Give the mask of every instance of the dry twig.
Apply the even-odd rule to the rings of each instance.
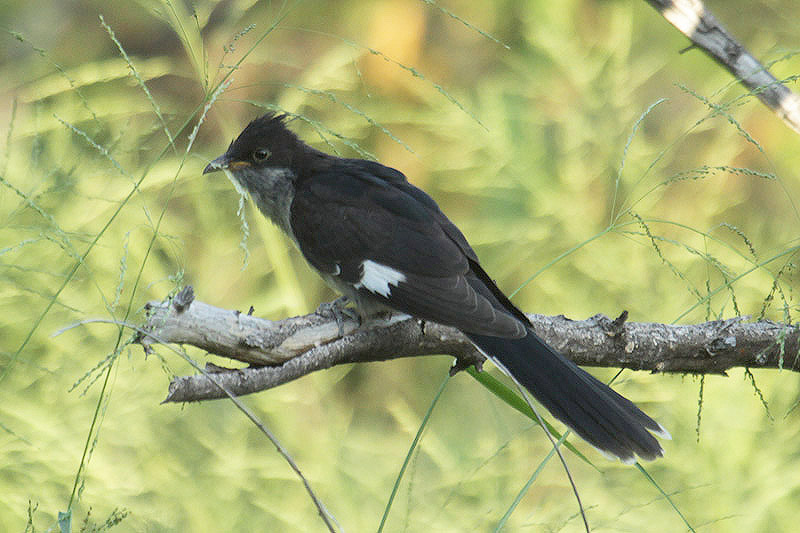
[[[778,80],[726,30],[718,20],[708,11],[700,0],[647,0],[648,3],[660,12],[662,16],[691,40],[693,45],[701,49],[727,69],[749,89],[755,92],[761,101],[776,113],[795,132],[800,133],[800,97]]]

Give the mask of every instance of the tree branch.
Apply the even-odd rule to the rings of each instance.
[[[754,91],[762,102],[775,112],[795,132],[800,133],[800,97],[774,77],[765,67],[731,36],[718,20],[706,9],[700,0],[646,0],[649,4],[659,11],[663,17],[690,39],[695,46],[699,47],[733,74],[749,89]]]
[[[352,319],[343,319],[341,336],[335,318],[314,313],[274,322],[238,312],[217,308],[195,300],[190,286],[186,287],[174,299],[147,303],[148,316],[138,341],[149,354],[153,343],[190,344],[213,354],[255,365],[244,369],[228,369],[209,364],[207,369],[220,384],[237,396],[272,388],[315,371],[346,363],[370,362],[432,354],[448,354],[457,357],[456,371],[482,362],[482,357],[459,331],[453,328],[402,317],[370,322],[361,327]],[[678,326],[653,323],[626,323],[624,314],[614,321],[599,314],[582,321],[574,321],[561,316],[528,315],[537,334],[567,357],[580,365],[680,373],[723,374],[732,367],[800,369],[800,330],[797,326],[765,321],[750,323],[741,318]],[[174,378],[165,402],[198,401],[225,397],[219,388],[203,374]]]

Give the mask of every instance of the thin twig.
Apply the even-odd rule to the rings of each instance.
[[[230,399],[239,410],[270,440],[279,453],[299,477],[311,499],[316,507],[320,516],[331,533],[336,533],[335,523],[341,529],[334,517],[314,492],[309,483],[297,464],[286,449],[260,419],[231,392],[224,384],[220,382],[214,374],[203,369],[182,351],[168,345],[169,349],[183,358]],[[103,323],[126,327],[137,332],[141,336],[147,336],[153,338],[154,342],[162,344],[167,344],[152,333],[134,324],[114,320],[97,318],[84,320],[63,328],[53,335],[58,335],[77,326],[95,323]]]
[[[761,63],[742,46],[706,8],[700,0],[645,0],[652,6],[659,11],[662,16],[691,40],[693,45],[701,49],[723,66],[752,91],[791,128],[800,134],[800,97],[772,75]]]

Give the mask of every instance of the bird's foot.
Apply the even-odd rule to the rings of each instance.
[[[485,357],[477,351],[464,355],[457,356],[452,365],[449,371],[450,377],[454,376],[459,372],[467,369],[471,366],[474,366],[478,372],[482,372],[483,363],[485,362]]]
[[[361,322],[361,318],[358,312],[354,309],[346,306],[350,301],[348,297],[342,296],[333,301],[321,303],[316,310],[315,313],[320,316],[326,318],[333,318],[337,324],[339,337],[344,336],[344,323],[347,318],[356,321],[360,326]]]

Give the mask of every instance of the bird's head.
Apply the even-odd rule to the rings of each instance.
[[[241,178],[253,174],[262,173],[268,169],[291,169],[294,157],[297,152],[300,142],[296,135],[288,129],[285,123],[288,116],[281,114],[268,113],[250,122],[235,140],[231,142],[226,152],[212,161],[205,167],[203,174],[224,170],[230,171],[242,185],[248,186]]]
[[[289,209],[294,195],[295,185],[298,175],[298,164],[305,151],[304,146],[297,136],[285,126],[286,115],[279,115],[268,113],[252,121],[230,145],[225,153],[212,161],[205,167],[203,174],[219,171],[223,171],[245,189],[254,200],[261,211],[288,234],[292,235],[289,219]]]

